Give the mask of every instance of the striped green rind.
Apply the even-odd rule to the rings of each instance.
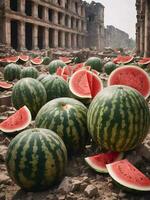
[[[150,114],[149,110],[148,105],[143,96],[138,92],[130,87],[126,86],[118,85],[113,85],[115,86],[110,86],[106,88],[97,95],[92,102],[89,108],[87,116],[87,123],[89,132],[96,143],[106,150],[116,151],[120,152],[123,151],[127,151],[133,149],[142,142],[148,133],[149,128],[150,124]]]
[[[54,74],[56,71],[58,67],[62,67],[62,68],[67,65],[62,61],[60,60],[54,60],[49,64],[48,69],[49,67],[49,72],[50,74]]]
[[[111,62],[107,62],[104,66],[104,70],[106,73],[106,74],[110,75],[111,72],[117,68],[116,64],[110,61]]]
[[[83,149],[86,143],[89,138],[89,135],[87,129],[87,108],[80,102],[74,99],[70,98],[58,98],[49,102],[42,107],[38,113],[36,118],[35,121],[36,127],[45,128],[55,131],[63,140],[67,148],[68,152],[69,155],[78,153],[79,151]]]
[[[68,82],[67,82],[62,78],[60,76],[54,75],[49,75],[47,76],[41,80],[41,82],[43,85],[46,91],[47,95],[47,101],[49,101],[56,98],[63,97],[69,97],[70,95],[70,91],[69,87]]]
[[[56,134],[52,131],[45,129],[29,129],[22,132],[15,137],[11,142],[8,148],[8,151],[6,157],[6,164],[8,172],[13,181],[22,188],[29,191],[37,191],[46,189],[52,186],[56,183],[61,180],[65,172],[67,161],[67,153],[66,148],[61,138]]]
[[[85,62],[85,66],[91,66],[91,68],[97,70],[99,72],[103,71],[102,70],[102,64],[103,66],[101,59],[98,57],[91,57]]]
[[[47,99],[47,95],[45,89],[41,83],[37,80],[32,78],[23,78],[14,85],[12,93],[12,102],[15,108],[18,109],[25,105],[26,105],[31,112],[33,118],[35,118],[35,117],[37,113],[44,104],[46,103]]]
[[[22,69],[20,77],[23,78],[29,77],[34,78],[36,79],[39,75],[39,73],[37,69],[33,67],[27,67],[23,69]]]
[[[13,81],[15,79],[20,79],[21,67],[19,65],[11,63],[11,64],[6,65],[4,69],[4,79],[8,81]]]
[[[49,63],[50,63],[52,59],[49,57],[44,57],[43,60],[42,64],[45,65],[49,65]]]

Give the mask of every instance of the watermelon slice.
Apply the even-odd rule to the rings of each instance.
[[[31,63],[37,65],[43,64],[42,63],[43,61],[44,60],[38,57],[31,59]]]
[[[139,60],[138,65],[146,65],[150,63],[150,58],[141,58],[143,59]]]
[[[10,133],[15,132],[21,130],[22,130],[28,126],[30,124],[31,120],[31,114],[29,110],[26,106],[24,106],[21,108],[15,113],[9,117],[4,121],[1,123],[0,124],[0,130],[6,133]]]
[[[127,64],[131,62],[132,60],[133,62],[134,57],[132,56],[122,56],[120,55],[112,61],[116,64]]]
[[[84,63],[79,63],[74,66],[73,67],[73,72],[75,72],[81,69],[84,65]]]
[[[123,66],[116,69],[111,73],[108,79],[108,86],[113,85],[126,85],[131,87],[135,89],[141,93],[144,97],[148,97],[150,93],[150,80],[148,75],[144,70],[139,67],[135,66],[131,66],[130,65],[126,66]]]
[[[103,89],[103,85],[102,82],[99,77],[88,70],[84,69],[83,69],[76,71],[71,77],[69,82],[69,86],[72,93],[76,96],[80,98],[93,98],[97,93]]]
[[[27,62],[29,60],[29,56],[27,55],[21,55],[20,54],[19,59],[18,61],[23,62]]]
[[[147,177],[140,171],[134,166],[126,159],[119,161],[109,164],[106,165],[108,171],[110,175],[113,179],[115,182],[119,183],[119,185],[123,186],[124,189],[129,189],[135,191],[150,191],[150,179]]]
[[[123,153],[114,152],[111,152],[107,153],[102,153],[94,156],[86,157],[85,160],[89,166],[95,170],[96,172],[107,173],[108,173],[108,171],[106,167],[106,164],[114,162],[122,159],[123,157]]]
[[[68,64],[72,62],[72,60],[70,58],[61,56],[60,58],[59,56],[59,60],[63,61],[65,64]]]
[[[3,81],[0,81],[0,88],[5,89],[9,89],[14,85]]]

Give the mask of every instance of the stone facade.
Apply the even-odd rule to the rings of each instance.
[[[0,43],[4,44],[8,47],[12,47],[17,50],[28,49],[32,49],[55,48],[59,47],[76,48],[81,48],[85,46],[86,30],[86,25],[85,10],[81,0],[19,0],[0,0],[0,24],[1,32]]]
[[[109,25],[105,30],[105,45],[106,47],[117,48],[128,48],[129,46],[130,38],[129,40],[129,35],[125,32],[119,29],[118,29],[111,25]]]
[[[104,23],[104,6],[100,3],[95,3],[93,0],[90,4],[86,3],[85,4],[85,11],[87,23],[87,28],[88,34],[86,40],[86,47],[94,47],[99,50],[103,50],[105,44]]]
[[[137,17],[136,30],[136,47],[137,55],[143,56],[146,57],[150,57],[150,1],[148,0],[136,0]]]

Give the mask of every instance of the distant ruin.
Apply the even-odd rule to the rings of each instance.
[[[87,2],[80,0],[20,0],[0,0],[0,28],[1,32],[0,37],[0,43],[7,47],[11,47],[17,50],[25,50],[55,48],[61,47],[62,48],[71,48],[75,49],[80,48],[95,48],[102,51],[105,46],[120,47],[128,47],[129,35],[120,30],[113,28],[110,26],[105,29],[104,24],[104,6],[100,3],[95,3],[94,1],[89,4]],[[117,46],[114,46],[113,37],[115,40],[118,38]]]

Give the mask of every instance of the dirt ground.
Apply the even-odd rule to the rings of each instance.
[[[64,178],[60,184],[46,191],[37,193],[29,192],[22,191],[9,177],[6,169],[5,162],[5,157],[7,150],[9,144],[12,138],[7,136],[0,132],[0,200],[150,200],[150,193],[130,193],[125,191],[116,186],[109,175],[105,174],[97,173],[93,170],[85,163],[84,158],[90,155],[94,155],[97,151],[92,145],[88,145],[83,153],[69,160],[68,167]],[[149,133],[143,144],[142,144],[133,151],[129,152],[124,156],[146,175],[150,178],[150,133]],[[0,121],[2,121],[15,112],[15,109],[11,106],[10,99],[11,95],[11,91],[5,92],[0,92]],[[2,74],[0,71],[0,80],[2,80]]]

